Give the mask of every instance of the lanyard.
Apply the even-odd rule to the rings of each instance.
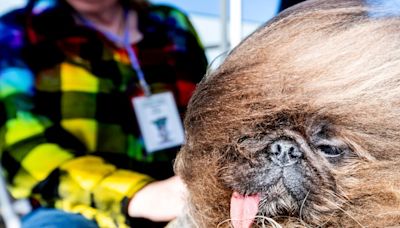
[[[128,19],[129,14],[129,10],[124,10],[124,18],[125,24],[123,37],[122,38],[115,34],[104,30],[100,28],[90,21],[79,14],[77,14],[78,19],[85,25],[93,29],[102,33],[106,38],[115,43],[117,43],[123,46],[127,52],[128,56],[129,56],[130,62],[132,69],[136,72],[140,85],[144,92],[145,96],[150,96],[151,94],[150,86],[148,84],[145,79],[144,74],[140,67],[138,59],[132,46],[130,43],[130,36],[129,17]]]

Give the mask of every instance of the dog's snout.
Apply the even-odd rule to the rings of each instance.
[[[302,153],[299,148],[296,142],[295,142],[291,140],[281,139],[272,143],[270,147],[270,157],[272,161],[276,164],[280,166],[286,166],[294,164],[302,155]]]

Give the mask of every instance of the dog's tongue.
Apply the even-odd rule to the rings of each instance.
[[[260,198],[258,194],[250,196],[244,196],[236,192],[235,191],[232,195],[231,200],[230,211],[230,215],[233,227],[236,228],[249,228],[253,222],[257,213],[258,209],[258,205],[260,200]]]

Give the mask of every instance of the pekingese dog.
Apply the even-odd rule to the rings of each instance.
[[[251,35],[235,49],[231,53],[220,67],[207,75],[199,85],[191,101],[185,120],[187,135],[186,143],[179,154],[175,166],[177,172],[187,184],[189,192],[187,217],[194,227],[261,227],[265,226],[308,227],[400,227],[400,1],[312,0],[288,9]]]

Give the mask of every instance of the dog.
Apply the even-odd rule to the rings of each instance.
[[[387,1],[325,0],[310,0],[288,9],[270,21],[247,38],[231,52],[222,64],[203,79],[192,98],[185,118],[186,142],[179,153],[175,163],[175,170],[188,186],[186,227],[257,227],[261,226],[310,227],[400,227],[400,8]]]

